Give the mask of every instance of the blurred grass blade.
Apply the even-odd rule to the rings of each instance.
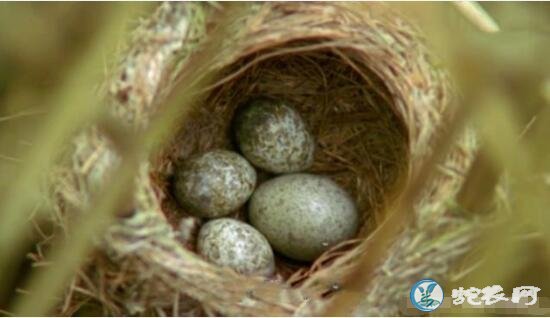
[[[514,187],[513,198],[506,198],[513,201],[513,215],[506,211],[493,210],[491,222],[487,227],[480,242],[480,247],[489,255],[479,268],[457,284],[461,286],[476,286],[481,287],[498,282],[506,286],[514,278],[510,273],[518,273],[528,262],[525,242],[518,240],[517,236],[525,236],[525,231],[548,234],[550,219],[546,211],[550,202],[548,196],[541,195],[546,189],[539,189],[543,184],[526,184],[524,180],[526,176],[536,175],[536,168],[533,159],[539,157],[528,147],[517,140],[522,130],[516,121],[517,115],[512,111],[518,108],[507,98],[505,93],[496,91],[489,91],[476,102],[476,111],[473,117],[476,123],[485,148],[494,168],[498,167],[507,173],[512,180],[519,182],[519,186]],[[478,196],[482,199],[484,195],[484,191],[479,191]],[[476,189],[480,189],[479,185],[469,185]],[[550,242],[549,237],[546,237],[546,243]],[[540,146],[538,150],[546,151]]]
[[[101,102],[98,98],[97,93],[94,89],[103,75],[104,55],[106,48],[114,48],[121,40],[128,23],[143,6],[115,4],[107,17],[103,27],[99,32],[98,36],[73,69],[60,89],[54,92],[49,103],[53,109],[50,115],[45,118],[45,122],[36,135],[34,147],[30,148],[19,167],[20,169],[8,192],[4,194],[0,204],[0,286],[5,287],[4,282],[7,276],[14,275],[10,270],[13,253],[20,249],[20,245],[29,216],[30,208],[41,198],[40,185],[44,182],[43,178],[52,166],[59,151],[66,144],[76,131],[98,116],[103,107],[99,107]]]
[[[456,1],[458,2],[453,2],[459,10],[467,19],[481,30],[481,31],[489,33],[495,33],[500,31],[499,27],[495,20],[483,9],[479,3],[470,1]]]
[[[99,197],[101,200],[82,215],[78,223],[74,225],[70,239],[54,245],[55,249],[51,256],[52,264],[45,268],[39,268],[31,278],[28,288],[28,293],[20,296],[13,307],[13,311],[18,316],[39,316],[48,315],[52,307],[59,302],[58,298],[66,284],[81,264],[82,260],[88,255],[92,247],[92,238],[97,237],[110,225],[115,211],[127,205],[127,201],[133,199],[128,197],[128,189],[132,188],[134,177],[138,167],[138,160],[139,156],[137,151],[133,151],[134,155],[124,160],[122,166],[113,176],[113,182],[105,186]]]
[[[59,301],[53,297],[36,297],[36,295],[57,295],[91,249],[91,237],[98,235],[107,227],[117,208],[126,207],[132,198],[132,191],[127,190],[133,187],[132,181],[140,160],[155,147],[159,146],[173,134],[180,114],[191,107],[201,95],[212,81],[212,74],[209,70],[213,56],[219,49],[219,45],[227,30],[219,28],[205,44],[207,48],[206,53],[198,56],[187,70],[187,75],[174,90],[175,93],[169,96],[162,113],[152,121],[150,126],[144,134],[136,136],[128,134],[119,127],[116,122],[108,121],[99,122],[101,129],[109,134],[113,142],[120,148],[123,161],[121,168],[110,176],[113,181],[105,186],[96,204],[83,214],[81,222],[72,228],[71,240],[61,245],[56,246],[56,250],[52,255],[52,261],[54,265],[32,276],[28,295],[24,295],[19,298],[14,307],[14,312],[20,315],[43,315],[48,313],[52,306]],[[239,6],[224,11],[224,17],[234,18],[245,7]],[[222,21],[228,23],[229,19]]]
[[[383,222],[371,235],[366,242],[368,252],[361,256],[357,266],[342,284],[342,288],[325,310],[324,315],[329,316],[348,316],[353,314],[353,310],[360,303],[377,267],[386,258],[391,246],[403,231],[404,227],[409,226],[414,217],[415,205],[423,191],[434,180],[436,170],[432,168],[443,160],[450,150],[456,137],[464,128],[465,122],[471,110],[469,107],[461,107],[454,116],[454,120],[449,123],[445,131],[435,136],[433,152],[424,161],[417,171],[412,171],[412,176],[398,202],[392,207],[388,217]]]

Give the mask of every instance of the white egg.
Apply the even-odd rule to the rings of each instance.
[[[198,252],[208,260],[218,265],[229,267],[240,273],[250,275],[261,275],[268,276],[274,273],[275,267],[274,255],[271,247],[265,237],[259,232],[251,226],[245,223],[234,219],[226,218],[221,218],[207,222],[201,229],[198,238]]]
[[[340,242],[352,238],[357,232],[359,221],[357,209],[352,199],[345,191],[329,178],[310,174],[289,174],[272,179],[260,185],[252,196],[249,206],[249,222],[264,235],[275,250],[291,258],[306,261],[312,261],[329,248]]]
[[[234,152],[223,150],[214,150],[192,158],[184,163],[177,171],[175,177],[175,196],[180,203],[192,213],[199,217],[214,218],[226,215],[238,209],[248,200],[254,189],[256,182],[256,171],[246,159]]]
[[[313,162],[315,145],[314,139],[308,130],[304,121],[296,110],[284,103],[268,99],[256,99],[247,105],[237,116],[235,123],[237,142],[242,153],[251,163],[264,170],[275,173],[288,173],[301,171],[310,167]]]

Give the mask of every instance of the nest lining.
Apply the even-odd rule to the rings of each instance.
[[[305,172],[329,177],[350,193],[356,203],[361,216],[361,229],[357,237],[365,238],[384,217],[387,204],[394,196],[400,182],[406,174],[409,163],[407,130],[403,121],[396,112],[391,96],[384,82],[369,69],[365,67],[359,70],[351,57],[345,58],[346,52],[342,50],[336,52],[330,48],[305,49],[324,41],[293,41],[292,43],[244,56],[221,71],[222,84],[214,87],[205,101],[183,120],[177,136],[157,160],[157,171],[153,178],[165,195],[162,204],[163,211],[174,229],[180,229],[181,218],[195,218],[177,204],[172,194],[172,182],[174,169],[192,155],[215,149],[226,149],[238,151],[232,135],[232,120],[236,110],[252,98],[263,96],[285,101],[294,107],[303,116],[315,138],[316,148],[313,166]],[[277,257],[277,277],[293,284],[301,282],[316,269],[330,264],[336,256],[356,245],[360,240],[353,239],[325,252],[314,265],[296,262],[281,256]],[[246,221],[246,206],[229,216]],[[274,176],[259,170],[259,183]],[[194,235],[185,242],[187,248],[194,249],[195,228]],[[258,62],[258,56],[274,56]]]

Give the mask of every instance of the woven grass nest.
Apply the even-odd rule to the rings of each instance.
[[[390,206],[399,198],[411,175],[429,154],[434,137],[445,122],[443,114],[452,104],[448,78],[437,68],[416,30],[399,16],[380,5],[365,5],[360,14],[337,4],[266,3],[250,5],[247,14],[228,27],[238,29],[226,40],[210,66],[217,75],[205,98],[190,111],[182,114],[177,131],[166,147],[142,164],[134,193],[133,213],[121,217],[108,231],[97,250],[67,290],[65,302],[58,308],[60,314],[69,315],[96,305],[100,314],[119,315],[147,314],[152,315],[302,315],[319,314],[341,288],[342,279],[355,268],[359,258],[369,252],[364,244],[385,218]],[[202,222],[177,204],[171,193],[172,178],[175,166],[194,154],[213,149],[235,149],[231,136],[231,121],[238,107],[254,96],[266,96],[287,101],[296,107],[308,124],[316,139],[315,161],[308,172],[330,177],[351,194],[361,214],[362,225],[357,237],[332,248],[311,263],[298,263],[278,256],[276,276],[270,278],[248,277],[206,262],[195,251],[195,237]],[[397,315],[407,309],[402,297],[415,279],[426,277],[443,277],[449,266],[468,249],[473,225],[453,211],[452,202],[472,159],[475,143],[471,134],[464,133],[441,165],[435,183],[424,190],[425,194],[412,211],[414,221],[396,237],[386,259],[380,259],[374,278],[363,290],[363,303],[349,312],[362,315]],[[110,108],[119,121],[143,128],[160,108],[162,97],[170,93],[171,81],[179,77],[200,50],[202,19],[210,10],[198,4],[165,3],[161,5],[151,17],[141,25],[109,81],[108,99]],[[58,210],[66,214],[67,206],[85,207],[90,192],[107,177],[109,169],[116,169],[116,154],[98,127],[91,127],[76,138],[71,164],[57,180],[54,191]],[[231,216],[246,220],[244,207]],[[261,173],[260,182],[272,176]],[[425,243],[430,246],[419,251],[418,246]]]

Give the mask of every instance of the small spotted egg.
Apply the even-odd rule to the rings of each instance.
[[[256,174],[255,170],[248,161],[237,153],[225,150],[214,150],[192,158],[184,163],[175,173],[175,195],[178,201],[192,213],[199,217],[214,218],[226,215],[238,209],[248,200],[254,189],[256,182]]]
[[[208,260],[218,265],[229,267],[240,273],[248,275],[260,275],[269,276],[273,274],[275,269],[274,255],[271,247],[265,237],[253,227],[243,222],[229,218],[220,218],[206,223],[201,229],[198,236],[197,251]]]
[[[244,156],[253,164],[269,172],[278,173],[288,173],[302,171],[312,166],[315,146],[314,140],[311,134],[307,129],[305,123],[298,112],[287,104],[269,99],[255,99],[244,108],[236,117],[235,126],[236,138],[240,149]]]
[[[275,250],[291,258],[304,261],[311,261],[328,249],[338,243],[351,238],[356,234],[359,222],[359,216],[352,198],[340,187],[327,177],[301,173],[299,174],[290,174],[274,178],[260,185],[251,198],[249,206],[249,215],[250,223],[263,234],[264,234]]]

